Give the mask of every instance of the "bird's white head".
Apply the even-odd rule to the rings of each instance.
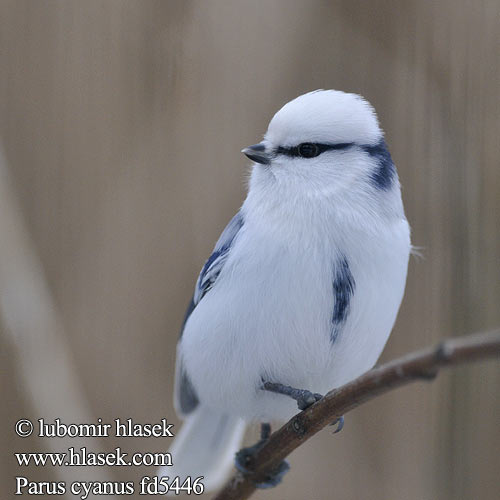
[[[373,107],[359,95],[332,90],[318,90],[298,97],[281,108],[272,119],[262,142],[241,151],[255,162],[250,189],[258,190],[273,186],[275,191],[288,194],[296,200],[303,198],[349,198],[372,197],[383,192],[399,191],[396,171],[387,148]]]
[[[344,143],[375,144],[381,139],[382,135],[374,109],[368,102],[358,95],[334,90],[318,90],[300,96],[286,104],[275,114],[270,123],[265,139],[271,144],[289,147],[305,142],[332,144]]]

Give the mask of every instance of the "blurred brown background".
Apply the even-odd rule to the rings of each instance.
[[[496,0],[397,1],[258,1],[1,0],[0,33],[0,134],[4,156],[0,170],[0,343],[1,424],[0,498],[13,498],[15,474],[34,480],[134,480],[152,472],[151,468],[69,469],[16,467],[14,451],[62,451],[78,441],[16,437],[13,424],[21,418],[61,417],[70,423],[133,417],[138,423],[155,422],[164,416],[177,423],[172,404],[175,341],[196,276],[219,234],[244,198],[248,162],[240,153],[241,147],[258,142],[274,112],[292,97],[317,88],[335,88],[361,93],[376,107],[400,175],[407,215],[424,258],[411,260],[406,295],[395,329],[383,356],[385,360],[440,340],[500,325],[499,223],[500,203],[500,2]],[[291,456],[292,470],[281,487],[254,495],[263,499],[496,499],[500,494],[498,472],[500,399],[498,363],[488,362],[443,373],[434,383],[414,385],[382,397],[348,415],[343,433],[333,436],[325,430]],[[88,449],[166,451],[169,440],[111,438],[81,441]]]

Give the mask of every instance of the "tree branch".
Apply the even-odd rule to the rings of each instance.
[[[451,339],[444,341],[435,348],[429,348],[405,356],[374,368],[356,379],[326,394],[324,398],[295,416],[271,436],[269,440],[256,454],[248,465],[249,475],[238,472],[229,480],[214,500],[241,500],[249,498],[255,490],[254,481],[262,481],[268,471],[274,470],[285,457],[324,427],[339,417],[368,401],[391,390],[418,380],[432,380],[437,374],[440,368],[488,358],[500,357],[500,329],[487,333],[482,333]]]

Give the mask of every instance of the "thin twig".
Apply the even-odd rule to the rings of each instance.
[[[328,393],[319,401],[304,411],[299,413],[277,431],[271,435],[269,441],[256,454],[248,464],[249,475],[238,472],[229,480],[214,500],[241,500],[249,498],[255,490],[254,482],[262,481],[267,472],[274,470],[285,457],[324,427],[339,417],[368,401],[391,390],[417,380],[432,380],[437,374],[440,368],[488,358],[500,357],[500,329],[486,333],[480,333],[463,337],[450,339],[443,342],[436,348],[429,348],[397,359],[375,368],[349,383]]]

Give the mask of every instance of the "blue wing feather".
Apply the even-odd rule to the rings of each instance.
[[[234,242],[236,237],[244,222],[242,214],[239,211],[231,220],[222,233],[217,242],[211,255],[203,267],[197,281],[194,294],[187,309],[184,320],[181,332],[181,337],[186,323],[196,306],[213,286],[217,279],[229,255],[230,250]],[[199,404],[199,400],[195,390],[183,365],[181,359],[177,359],[177,363],[175,400],[176,406],[182,415],[186,415],[192,412]]]
[[[243,217],[239,211],[231,220],[224,230],[219,238],[211,255],[203,267],[197,281],[193,300],[195,307],[206,293],[211,289],[218,277],[229,255],[230,250],[235,239],[239,231],[243,225]]]

